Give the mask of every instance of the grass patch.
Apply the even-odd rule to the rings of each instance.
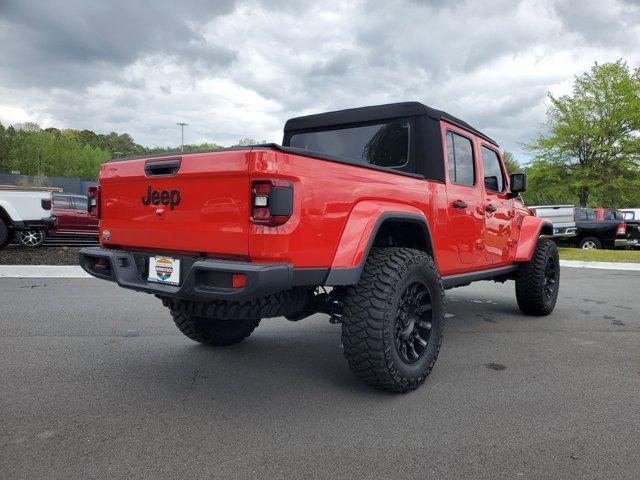
[[[559,248],[560,258],[566,260],[573,260],[603,262],[640,263],[640,250],[587,250],[576,248]]]

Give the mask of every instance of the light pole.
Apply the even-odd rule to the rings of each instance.
[[[184,151],[184,126],[188,126],[188,124],[180,122],[178,122],[177,125],[181,126],[181,151]]]

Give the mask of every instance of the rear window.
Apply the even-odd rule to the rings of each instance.
[[[409,122],[392,122],[387,123],[321,131],[308,132],[293,134],[290,139],[289,146],[332,155],[347,159],[364,162],[383,167],[399,168],[407,164],[409,152]]]

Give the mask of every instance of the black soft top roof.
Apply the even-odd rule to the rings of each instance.
[[[418,102],[402,102],[382,105],[348,109],[304,116],[289,119],[286,123],[284,129],[285,133],[293,131],[307,130],[346,124],[361,123],[402,117],[419,116],[427,116],[437,120],[443,119],[459,126],[481,137],[497,146],[496,142],[467,123],[443,111],[432,108]]]

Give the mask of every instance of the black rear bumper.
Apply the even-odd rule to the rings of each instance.
[[[80,264],[86,272],[98,278],[116,282],[121,287],[163,296],[192,300],[243,300],[261,297],[291,288],[298,283],[294,279],[294,270],[290,264],[261,264],[249,262],[207,259],[192,257],[179,257],[181,262],[180,285],[172,285],[148,281],[148,256],[154,254],[133,252],[124,250],[113,250],[96,247],[91,247],[80,250]],[[232,288],[232,274],[242,274],[246,276],[246,286],[239,288]]]

